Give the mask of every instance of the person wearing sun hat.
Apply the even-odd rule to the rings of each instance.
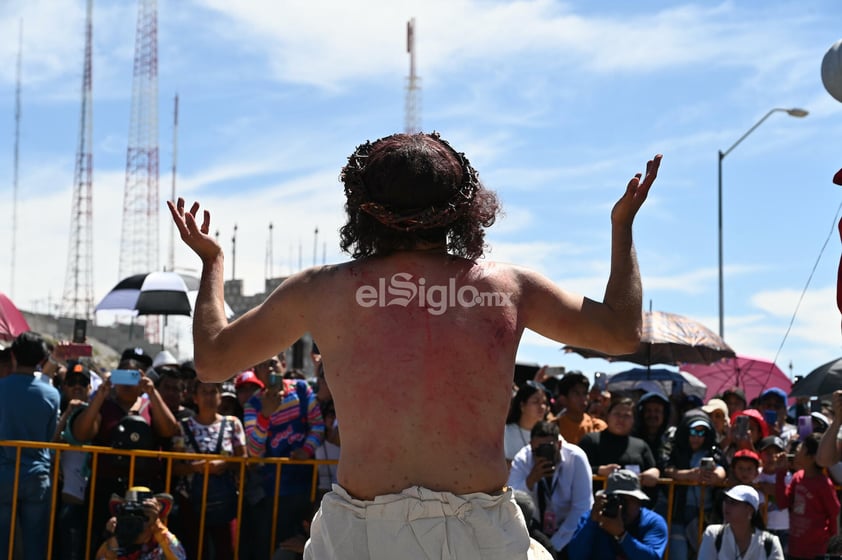
[[[714,426],[716,435],[717,442],[721,441],[727,436],[730,425],[729,418],[729,410],[725,401],[719,398],[711,398],[701,408],[709,417]]]
[[[784,560],[784,555],[778,537],[765,530],[760,510],[760,498],[758,493],[753,487],[746,485],[737,485],[724,492],[723,512],[724,524],[710,525],[705,529],[697,560],[739,559],[744,560]]]
[[[662,516],[642,504],[649,502],[647,494],[642,491],[638,475],[629,469],[619,469],[609,475],[605,489],[596,492],[593,508],[581,517],[576,531],[567,548],[569,558],[600,560],[608,558],[624,558],[628,560],[648,560],[663,557],[668,541],[667,523]],[[615,516],[611,510],[612,502],[620,502]]]
[[[113,494],[109,502],[109,509],[112,515],[106,525],[107,540],[99,547],[95,556],[96,560],[126,560],[140,558],[160,558],[182,560],[187,558],[185,551],[178,538],[168,530],[164,522],[172,507],[173,499],[170,494],[154,493],[147,487],[136,486],[128,489],[124,497]]]

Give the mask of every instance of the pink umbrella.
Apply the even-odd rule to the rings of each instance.
[[[30,327],[22,314],[10,299],[0,291],[0,340],[12,340],[22,333],[30,330]]]
[[[708,399],[733,387],[739,387],[744,391],[749,402],[764,390],[771,387],[779,387],[789,394],[791,390],[792,383],[788,376],[775,364],[766,360],[739,355],[735,358],[728,358],[708,365],[702,364],[681,364],[681,370],[689,372],[705,383],[708,387]]]

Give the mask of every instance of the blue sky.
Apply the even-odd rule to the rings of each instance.
[[[248,294],[263,290],[269,222],[274,223],[274,275],[292,271],[313,262],[313,229],[319,228],[317,261],[340,262],[337,231],[344,221],[338,171],[358,143],[403,130],[408,56],[405,51],[405,22],[415,16],[422,129],[436,130],[470,158],[485,184],[499,193],[506,214],[490,229],[488,259],[521,264],[541,271],[567,289],[601,300],[609,270],[609,210],[629,179],[656,151],[664,154],[660,176],[636,222],[635,237],[643,280],[645,306],[690,316],[718,330],[716,159],[771,108],[803,107],[811,113],[803,120],[776,113],[724,159],[725,338],[739,353],[776,360],[786,373],[802,374],[842,354],[834,290],[840,244],[834,228],[842,192],[830,179],[842,165],[842,106],[823,89],[819,71],[823,55],[842,35],[842,13],[836,0],[693,2],[426,1],[306,2],[257,0],[159,1],[159,128],[162,201],[170,195],[173,96],[180,94],[177,192],[208,207],[229,255],[227,277],[231,278],[230,237],[238,224],[236,271]],[[15,73],[18,21],[23,18],[23,85],[17,243],[13,298],[24,309],[45,311],[60,298],[64,286],[74,156],[78,135],[84,23],[84,1],[11,0],[0,6],[0,159],[0,239],[10,240]],[[94,9],[94,297],[99,300],[118,280],[118,257],[136,18],[135,2],[97,0]],[[561,354],[560,345],[527,332],[518,359],[592,371],[619,371],[630,366]],[[832,232],[786,341],[778,352],[810,272]],[[169,222],[161,207],[161,266],[169,250]],[[195,270],[199,262],[179,245],[176,267]],[[0,291],[12,292],[10,267],[0,265]],[[9,243],[0,246],[0,262],[10,263]]]

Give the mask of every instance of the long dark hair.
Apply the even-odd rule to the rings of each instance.
[[[447,243],[447,248],[452,254],[473,260],[483,256],[485,229],[493,224],[499,211],[499,204],[495,193],[484,188],[480,182],[477,173],[462,153],[456,151],[436,133],[396,134],[358,146],[339,176],[345,186],[347,222],[340,230],[341,248],[356,258],[388,254],[396,251],[412,249],[421,244]]]
[[[511,401],[508,415],[506,420],[506,424],[519,423],[522,414],[521,405],[530,399],[535,394],[539,391],[543,390],[541,384],[533,381],[529,381],[521,386]]]

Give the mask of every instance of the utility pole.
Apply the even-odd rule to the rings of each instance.
[[[421,128],[419,115],[420,79],[416,74],[415,47],[415,18],[413,17],[407,22],[407,44],[406,49],[409,54],[410,62],[409,75],[407,81],[407,87],[405,105],[405,132],[408,134],[414,134],[420,132]]]

